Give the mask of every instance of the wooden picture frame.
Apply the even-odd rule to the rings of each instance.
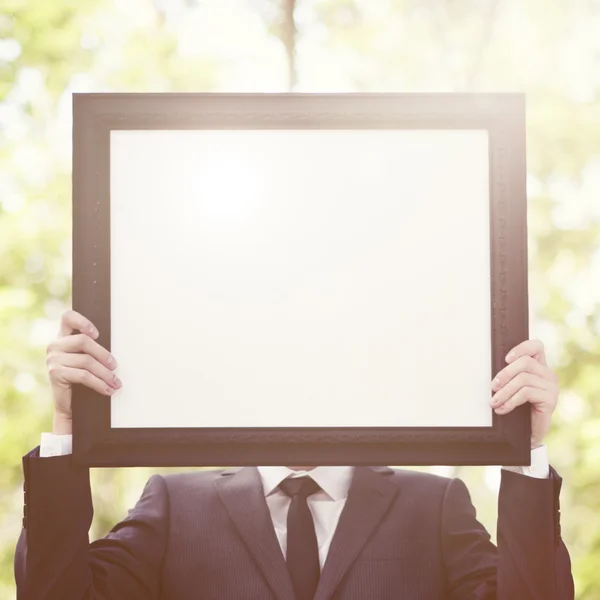
[[[482,385],[504,367],[507,351],[528,337],[525,139],[525,101],[521,94],[74,94],[73,148],[73,308],[88,317],[100,330],[99,344],[115,352],[120,369],[129,370],[122,389],[112,399],[78,385],[74,391],[74,461],[91,466],[339,465],[530,464],[530,415],[526,405],[500,418],[487,405],[492,392]],[[381,331],[386,318],[395,337],[406,325],[415,344],[421,329],[430,342],[412,352],[416,365],[395,381],[393,364],[382,371],[382,357],[410,355],[397,344],[390,355],[373,343],[375,367],[363,356],[351,369],[337,363],[319,370],[317,365],[335,353],[322,350],[325,337],[310,350],[296,321],[297,346],[270,374],[249,369],[242,374],[243,359],[273,362],[284,317],[270,332],[272,343],[236,351],[239,340],[257,330],[228,330],[232,367],[220,374],[223,390],[207,374],[195,379],[166,352],[170,342],[203,352],[204,373],[220,371],[225,349],[206,350],[197,339],[217,340],[214,330],[205,339],[198,330],[209,331],[209,319],[198,324],[218,303],[202,305],[194,319],[178,313],[182,296],[176,282],[199,286],[208,272],[214,294],[234,290],[216,285],[220,265],[189,258],[198,237],[187,231],[187,242],[179,247],[177,228],[206,219],[207,202],[191,222],[180,199],[187,185],[180,170],[188,155],[199,186],[195,198],[219,197],[211,206],[222,207],[223,198],[245,198],[248,183],[259,171],[262,188],[244,206],[268,197],[261,214],[272,215],[274,206],[294,212],[292,236],[278,236],[275,216],[268,241],[296,239],[295,256],[302,258],[307,224],[319,219],[319,209],[331,216],[311,244],[316,250],[303,272],[310,275],[330,232],[337,232],[346,258],[354,244],[364,243],[365,257],[375,247],[373,229],[350,240],[361,219],[360,210],[396,244],[398,239],[386,225],[407,223],[394,212],[397,198],[417,197],[442,204],[436,189],[448,189],[445,229],[437,220],[424,251],[404,254],[403,275],[396,273],[394,251],[384,254],[387,261],[371,295],[365,295],[362,317],[372,315]],[[240,203],[229,207],[226,225],[220,212],[218,225],[229,237],[209,236],[216,219],[201,230],[212,240],[236,240],[248,230],[250,221],[239,221]],[[285,378],[307,366],[319,375],[318,387],[281,393]],[[161,300],[174,319],[171,330],[153,320],[162,276],[177,298]],[[312,319],[335,304],[318,294],[296,306],[310,307]],[[425,395],[403,412],[391,401],[406,389],[415,399],[422,381]],[[447,268],[463,278],[460,296],[448,277],[438,277],[440,258],[447,255]],[[268,294],[256,284],[238,295],[236,309],[246,316],[248,290],[261,291],[253,311]],[[390,284],[403,326],[387,304],[384,310],[378,303]],[[428,315],[419,313],[414,287],[423,284],[430,308]],[[311,333],[318,335],[345,310],[334,292],[336,310]],[[255,272],[270,283],[277,280],[274,268]],[[405,274],[425,261],[423,280]],[[371,396],[352,391],[369,389],[377,375],[378,392]],[[229,265],[246,255],[249,246],[241,244]],[[207,398],[205,421],[196,408],[200,397]],[[348,329],[341,319],[326,342]],[[169,365],[170,383],[152,356]],[[265,160],[251,169],[243,162],[260,155]],[[481,391],[482,410],[467,404]],[[305,215],[302,199],[319,198]],[[326,378],[336,367],[339,390]],[[433,362],[426,372],[423,352],[432,352]],[[186,279],[181,263],[199,269]],[[289,317],[292,300],[276,305]],[[365,191],[373,184],[370,202],[360,206]],[[274,247],[260,258],[286,255]],[[231,149],[241,147],[245,151],[232,163]],[[431,298],[435,294],[444,313],[442,320]],[[213,292],[196,289],[196,302]],[[194,156],[215,157],[210,167]],[[466,393],[452,381],[458,371]],[[403,224],[403,237],[411,240],[411,228]],[[299,170],[287,163],[282,157],[294,157]],[[215,241],[205,256],[217,254]],[[391,179],[384,185],[372,173]],[[231,322],[220,312],[221,327]],[[208,426],[185,426],[195,420]],[[159,259],[167,253],[171,267]],[[240,389],[248,390],[248,398],[240,398]],[[173,280],[169,269],[182,271]],[[351,344],[344,337],[339,350]],[[368,337],[367,326],[356,329]],[[211,176],[210,195],[205,186]]]

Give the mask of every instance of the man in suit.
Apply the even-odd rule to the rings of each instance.
[[[41,446],[24,457],[25,497],[24,525],[14,561],[19,600],[419,600],[572,600],[574,595],[569,556],[560,536],[559,505],[560,477],[549,465],[543,441],[559,394],[556,377],[547,367],[541,342],[525,341],[508,354],[507,365],[492,383],[492,405],[497,413],[504,414],[529,401],[532,412],[532,467],[503,469],[499,501],[497,549],[476,517],[466,486],[459,480],[408,471],[365,467],[265,467],[152,476],[135,508],[104,538],[89,544],[88,533],[93,514],[88,469],[72,465],[69,459],[71,436],[71,384],[84,384],[108,396],[122,385],[114,373],[116,362],[109,352],[94,341],[99,335],[91,321],[71,310],[63,315],[59,336],[48,348],[47,360],[55,406],[53,434],[43,434]]]

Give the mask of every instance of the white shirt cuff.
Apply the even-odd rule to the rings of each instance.
[[[72,454],[72,435],[70,434],[61,435],[50,433],[42,433],[40,447],[40,457],[51,457]]]
[[[548,452],[546,446],[543,445],[531,450],[531,466],[513,467],[503,467],[503,469],[519,473],[534,478],[545,479],[549,477],[550,471]]]

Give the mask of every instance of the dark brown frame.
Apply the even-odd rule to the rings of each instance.
[[[111,349],[110,289],[110,131],[128,129],[374,129],[486,129],[489,134],[490,186],[492,369],[493,375],[505,366],[504,357],[511,347],[528,338],[525,136],[525,102],[522,94],[75,94],[74,100],[73,157],[73,308],[90,318],[100,330],[99,344]],[[91,466],[203,466],[291,464],[396,465],[478,465],[487,464],[526,465],[530,459],[530,414],[526,405],[503,417],[493,416],[493,427],[355,428],[275,428],[217,429],[185,428],[110,429],[110,398],[78,385],[74,392],[74,461]]]

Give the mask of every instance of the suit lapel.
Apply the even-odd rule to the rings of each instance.
[[[367,541],[375,530],[388,509],[399,488],[386,477],[394,472],[387,468],[378,469],[367,467],[356,467],[346,504],[343,510],[330,547],[315,596],[315,600],[328,600]]]
[[[246,467],[235,472],[225,471],[215,484],[219,495],[237,529],[278,600],[293,600],[294,594],[286,563],[277,539],[268,507],[265,500],[261,479],[257,469],[253,467]]]

